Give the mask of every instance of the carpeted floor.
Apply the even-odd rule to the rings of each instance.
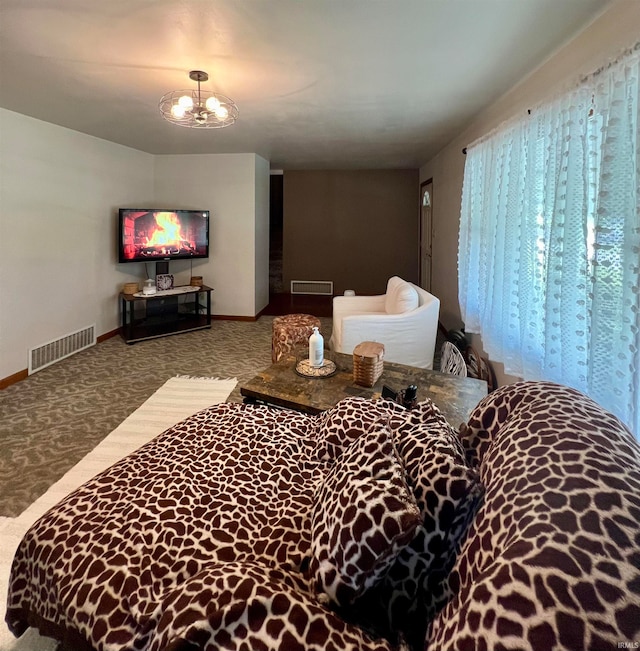
[[[170,378],[177,375],[229,378],[236,377],[239,382],[229,397],[229,401],[241,402],[240,386],[271,363],[271,329],[273,316],[264,316],[256,321],[213,320],[212,329],[188,333],[127,345],[117,336],[59,362],[0,392],[0,517],[16,517],[40,496]],[[332,323],[331,316],[320,316],[325,342],[330,339]],[[433,368],[439,368],[439,354],[443,339],[439,332]],[[284,305],[290,311],[304,311],[305,305]]]
[[[239,386],[271,363],[271,325],[273,317],[265,316],[254,322],[215,320],[211,329],[142,342],[129,346],[118,336],[55,364],[0,392],[0,516],[16,517],[61,477],[172,376],[181,375],[225,378],[236,377],[238,384],[227,400],[241,402]],[[327,341],[331,332],[331,318],[321,318],[323,333]]]
[[[167,428],[202,409],[225,400],[236,385],[235,378],[225,379],[196,378],[180,376],[171,378],[119,425],[48,490],[16,518],[0,518],[0,613],[5,613],[9,576],[15,551],[29,527],[48,510],[76,488],[129,453],[143,445]],[[55,651],[56,643],[50,638],[42,637],[32,628],[16,640],[6,627],[0,625],[0,651]]]

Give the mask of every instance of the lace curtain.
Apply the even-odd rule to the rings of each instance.
[[[468,147],[464,175],[459,244],[459,297],[466,331],[481,334],[486,351],[493,360],[504,362],[506,372],[526,379],[547,379],[577,388],[620,417],[640,437],[640,85],[640,55],[638,48],[585,80],[578,87],[535,109],[528,117],[505,124],[494,133]]]

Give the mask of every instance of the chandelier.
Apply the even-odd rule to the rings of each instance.
[[[197,90],[177,90],[166,93],[159,102],[159,108],[163,117],[170,122],[177,125],[192,128],[221,128],[232,125],[238,118],[238,109],[233,100],[221,94],[201,89],[200,83],[208,80],[208,73],[196,70],[189,73],[190,79],[197,82]]]

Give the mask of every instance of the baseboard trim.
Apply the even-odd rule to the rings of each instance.
[[[14,384],[27,378],[28,376],[28,369],[25,369],[5,378],[0,380],[0,390],[5,389]]]
[[[97,337],[96,340],[97,343],[101,343],[111,338],[120,334],[121,330],[122,329],[118,328],[116,329],[104,334]]]
[[[211,320],[230,320],[241,321],[254,322],[259,318],[260,314],[254,316],[248,316],[226,315],[211,315]]]

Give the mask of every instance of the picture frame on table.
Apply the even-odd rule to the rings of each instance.
[[[174,287],[174,278],[173,274],[156,274],[156,287],[158,291],[161,291],[171,289]]]

